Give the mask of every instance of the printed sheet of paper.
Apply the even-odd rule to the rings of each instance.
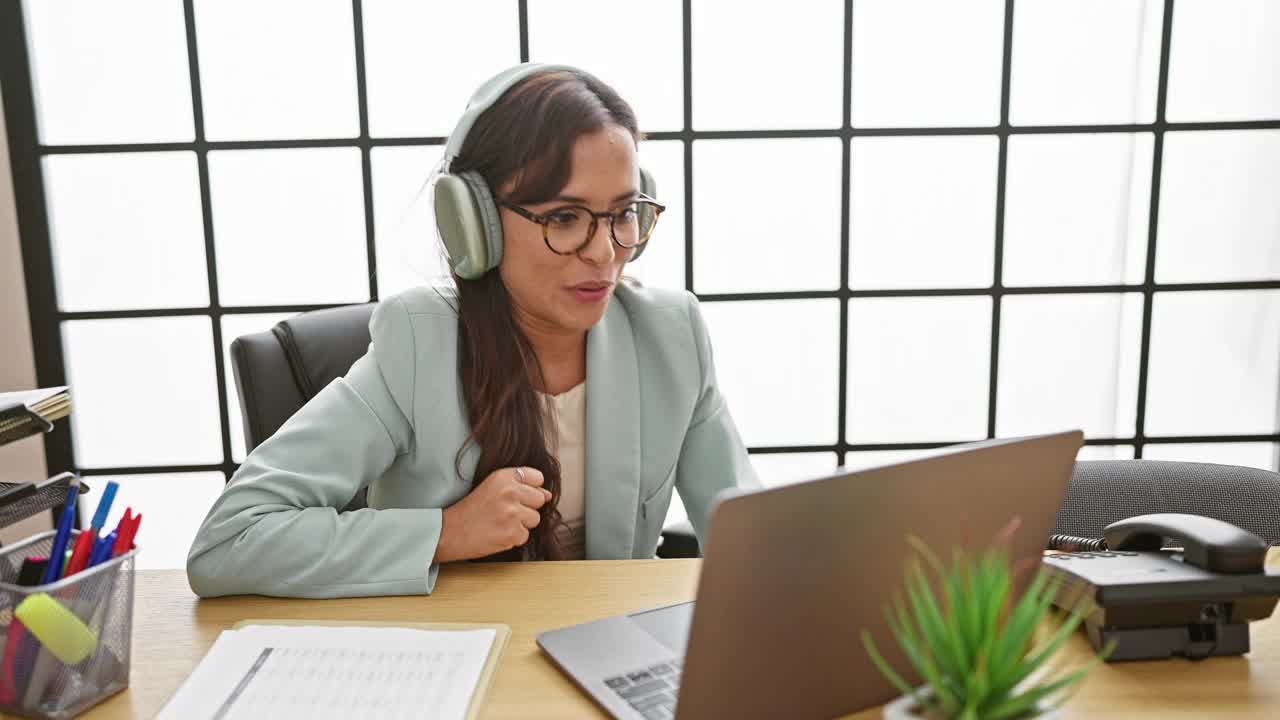
[[[229,720],[257,718],[314,720],[366,716],[384,718],[464,718],[496,635],[492,629],[445,631],[387,627],[254,625],[223,632],[200,664],[161,712],[159,718]]]

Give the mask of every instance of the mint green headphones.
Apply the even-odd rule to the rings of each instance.
[[[535,72],[550,70],[580,71],[570,66],[535,63],[522,63],[500,73],[484,83],[472,96],[463,114],[447,140],[438,175],[434,179],[434,209],[436,226],[453,272],[463,279],[476,279],[499,265],[503,251],[502,223],[493,193],[482,176],[476,170],[453,174],[450,169],[477,117],[494,104],[508,89]],[[653,197],[657,185],[648,171],[640,168],[640,192]],[[647,244],[636,248],[631,261],[640,256]]]

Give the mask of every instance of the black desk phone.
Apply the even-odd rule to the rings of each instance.
[[[1212,656],[1245,654],[1249,649],[1248,622],[1269,617],[1280,598],[1280,568],[1269,570],[1264,565],[1269,544],[1260,537],[1226,522],[1196,515],[1170,513],[1138,516],[1106,526],[1102,540],[1057,536],[1050,537],[1049,550],[1072,550],[1046,555],[1043,564],[1052,581],[1060,585],[1055,604],[1069,611],[1083,599],[1094,607],[1083,624],[1095,649],[1115,639],[1116,646],[1108,661],[1164,658],[1175,655],[1196,659]],[[1166,537],[1183,546],[1179,549],[1162,549]]]

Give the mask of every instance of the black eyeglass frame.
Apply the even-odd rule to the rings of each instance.
[[[638,203],[650,206],[655,214],[653,224],[640,240],[632,245],[625,245],[617,239],[615,225],[618,209],[598,212],[581,205],[563,205],[543,213],[535,213],[517,204],[500,202],[499,206],[510,210],[524,218],[541,226],[544,242],[549,250],[558,255],[565,256],[579,254],[591,241],[595,236],[600,218],[607,218],[609,222],[609,235],[612,242],[621,249],[634,249],[642,246],[648,241],[662,213],[667,208],[655,199],[642,193],[637,193],[637,197],[627,202],[627,205]],[[552,215],[572,209],[582,210],[590,216],[591,223],[582,243],[572,251],[562,252],[555,249],[549,241],[549,225]]]

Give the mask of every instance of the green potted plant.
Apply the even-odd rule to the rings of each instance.
[[[900,592],[886,611],[889,629],[924,685],[915,689],[883,658],[867,629],[862,631],[863,643],[876,667],[904,695],[884,707],[885,719],[991,720],[1053,717],[1079,681],[1111,652],[1110,645],[1082,666],[1069,670],[1046,665],[1083,620],[1089,609],[1078,605],[1050,632],[1039,629],[1052,612],[1051,605],[1056,588],[1040,568],[1019,595],[1006,543],[1016,525],[1016,519],[991,545],[974,554],[957,548],[948,567],[918,538],[907,538],[915,552],[905,571],[905,599]]]

